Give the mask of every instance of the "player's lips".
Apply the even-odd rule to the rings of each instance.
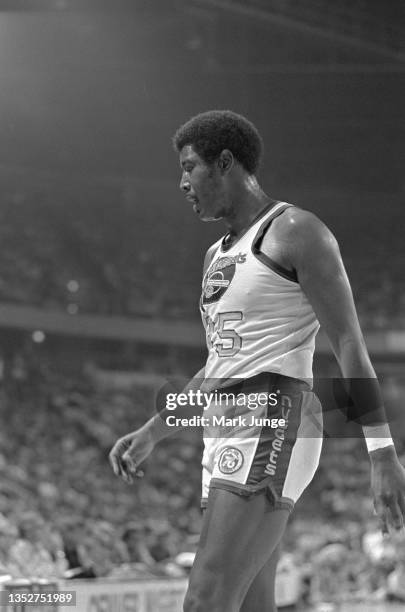
[[[189,201],[192,205],[193,203],[193,210],[195,213],[199,213],[200,211],[200,209],[198,205],[198,199],[197,197],[190,194],[189,193],[186,197],[187,201]]]

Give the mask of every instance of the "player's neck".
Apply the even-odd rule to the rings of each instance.
[[[222,218],[229,232],[236,235],[242,232],[253,222],[256,217],[260,216],[261,211],[268,207],[274,201],[264,193],[254,176],[248,176],[240,183],[235,185],[230,196],[231,204],[229,208],[230,213]]]

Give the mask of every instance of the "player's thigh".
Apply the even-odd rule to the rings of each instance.
[[[275,591],[275,583],[277,566],[280,552],[280,546],[277,547],[270,558],[263,567],[254,579],[249,588],[245,596],[240,612],[276,612]]]
[[[195,599],[223,606],[223,610],[239,609],[251,583],[269,559],[277,546],[285,529],[289,514],[287,509],[274,509],[264,493],[248,496],[242,496],[232,492],[220,489],[211,489],[203,522],[201,537],[189,584],[189,594]]]

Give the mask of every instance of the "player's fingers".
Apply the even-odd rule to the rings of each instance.
[[[403,528],[404,524],[404,522],[402,512],[399,503],[400,502],[395,499],[390,503],[389,509],[390,507],[391,517],[391,523],[396,530],[399,530]]]
[[[128,468],[127,463],[123,457],[121,460],[121,476],[124,481],[128,484],[132,484],[133,480],[132,475]]]
[[[140,479],[144,477],[144,471],[139,468],[137,463],[132,457],[129,452],[125,452],[122,458],[126,471],[129,476],[138,478]],[[131,481],[132,483],[132,478]]]
[[[127,476],[125,466],[122,461],[121,455],[119,451],[113,451],[109,455],[110,462],[115,475],[127,481]]]
[[[126,471],[131,474],[134,475],[136,474],[138,469],[138,465],[129,452],[125,452],[122,458],[122,461],[125,465]]]
[[[380,499],[374,499],[374,509],[379,521],[380,528],[383,534],[389,534],[388,525],[388,506]]]
[[[120,439],[115,444],[110,452],[109,457],[110,463],[114,472],[116,476],[124,477],[125,470],[122,462],[122,458],[129,446],[129,442],[124,439]]]
[[[124,479],[125,481],[126,476],[125,469],[124,465],[122,463],[121,458],[118,458],[116,463],[116,467],[117,471],[115,472],[117,476]]]
[[[404,521],[405,523],[405,500],[404,495],[400,494],[398,496],[398,504]]]
[[[115,475],[120,477],[120,471],[121,473],[119,458],[115,452],[111,451],[109,455],[109,460]]]
[[[383,517],[379,516],[379,527],[383,535],[385,535],[389,534],[388,523],[388,517],[386,516]]]

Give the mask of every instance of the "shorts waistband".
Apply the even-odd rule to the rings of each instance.
[[[224,391],[238,393],[248,393],[250,389],[265,388],[278,388],[282,391],[312,391],[312,384],[303,379],[299,379],[272,372],[263,372],[248,378],[230,378],[219,382],[218,386],[213,389],[217,391]]]

